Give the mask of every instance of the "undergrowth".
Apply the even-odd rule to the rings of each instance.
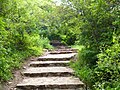
[[[70,65],[75,71],[75,75],[79,77],[87,86],[91,88],[91,90],[120,90],[120,81],[119,83],[120,79],[120,42],[119,44],[120,37],[118,36],[113,36],[113,45],[109,46],[107,49],[101,50],[101,52],[97,54],[92,54],[92,52],[89,52],[89,49],[84,48],[79,51],[78,56],[78,60],[75,62],[71,62]],[[92,57],[94,61],[94,58],[97,58],[97,62],[90,62],[92,61]],[[96,57],[93,56],[96,55]]]
[[[42,38],[38,35],[40,34],[29,34],[26,32],[25,31],[23,36],[17,32],[13,34],[13,32],[6,31],[4,28],[4,21],[3,23],[1,19],[0,21],[0,36],[1,34],[0,39],[0,81],[5,81],[11,79],[12,75],[12,70],[15,69],[20,68],[24,60],[25,59],[31,56],[37,56],[42,54],[43,53],[43,49],[45,48],[49,49],[53,47],[49,44],[49,40],[46,38]]]

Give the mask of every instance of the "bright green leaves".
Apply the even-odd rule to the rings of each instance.
[[[49,40],[46,38],[41,37],[39,34],[39,32],[42,26],[42,19],[43,21],[45,16],[46,18],[47,11],[43,10],[40,6],[46,6],[49,2],[41,0],[42,2],[41,4],[40,0],[24,0],[26,1],[18,0],[2,0],[2,2],[0,2],[0,24],[0,81],[5,80],[9,80],[12,76],[12,70],[20,67],[23,61],[22,60],[32,55],[39,55],[42,53],[42,49],[45,48],[52,48],[49,44]],[[44,3],[45,2],[47,3]]]
[[[120,82],[119,84],[120,76],[120,67],[119,69],[120,61],[120,47],[119,49],[120,41],[120,22],[119,11],[120,9],[119,4],[119,0],[69,0],[73,6],[75,11],[79,12],[77,16],[79,16],[76,18],[80,21],[78,23],[80,24],[77,30],[80,30],[79,35],[79,40],[78,42],[85,47],[80,51],[79,60],[80,60],[79,67],[81,67],[78,73],[83,76],[83,79],[86,82],[96,90],[119,90],[120,88]],[[82,70],[85,70],[86,66],[91,69],[89,70],[87,70],[91,75],[88,79],[85,80],[84,74],[86,76],[87,76],[85,73],[82,75]],[[74,21],[75,24],[78,21]],[[91,70],[93,71],[92,74],[91,74]],[[78,68],[78,66],[75,67]],[[82,64],[82,68],[81,66]]]
[[[97,67],[95,70],[94,77],[95,82],[98,82],[95,84],[95,88],[99,88],[100,89],[104,88],[108,88],[109,85],[109,88],[114,88],[114,90],[118,90],[120,88],[119,79],[120,81],[120,76],[119,71],[120,73],[120,66],[119,68],[120,62],[120,44],[116,43],[115,43],[110,47],[106,50],[106,51],[99,54],[98,53],[99,62],[98,60],[97,64],[98,62]],[[105,86],[103,87],[100,86]],[[104,85],[103,83],[104,81]]]
[[[6,42],[7,40],[8,32],[4,29],[5,27],[5,22],[4,24],[3,19],[4,18],[0,17],[0,81],[1,79],[1,78],[5,80],[6,80],[11,77],[11,74],[10,73],[8,61],[7,62],[6,58],[8,55],[7,48],[6,50],[8,42]]]

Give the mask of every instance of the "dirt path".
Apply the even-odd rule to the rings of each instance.
[[[76,54],[76,50],[74,49],[57,49],[59,50],[51,51],[48,54],[41,57],[36,58],[38,59],[33,59],[29,62],[28,62],[26,67],[23,68],[25,69],[21,71],[22,79],[23,80],[19,80],[19,83],[14,87],[10,89],[5,89],[8,90],[84,90],[84,85],[78,78],[74,77],[74,72],[70,67],[69,69],[68,63],[74,58]]]

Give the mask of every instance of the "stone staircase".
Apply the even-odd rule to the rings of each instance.
[[[40,57],[36,60],[32,60],[27,69],[23,72],[21,73],[24,75],[24,79],[18,84],[17,85],[17,90],[84,90],[84,83],[79,80],[79,78],[74,77],[74,71],[70,68],[68,66],[68,62],[69,64],[70,60],[74,58],[77,53],[76,54],[76,50],[72,49],[61,49],[57,50],[51,51],[45,56]]]

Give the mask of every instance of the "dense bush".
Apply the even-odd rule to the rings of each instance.
[[[92,75],[92,70],[86,65],[82,66],[84,65],[81,65],[81,61],[77,60],[79,61],[73,62],[71,62],[70,65],[75,71],[75,75],[80,78],[80,80],[84,82],[86,86],[90,86],[89,87],[92,85],[92,81],[90,80],[93,78],[91,78],[93,74]]]
[[[119,90],[120,88],[120,82],[119,84],[120,78],[120,43],[115,39],[119,39],[120,41],[120,37],[118,36],[119,37],[114,37],[114,41],[113,39],[114,42],[112,43],[115,43],[104,51],[99,54],[98,55],[99,61],[98,59],[97,66],[94,71],[94,75],[93,73],[94,77],[93,78],[95,82],[96,82],[94,86],[95,86],[96,89],[100,89],[104,88],[106,90],[112,89],[113,90]]]
[[[20,67],[22,64],[24,59],[29,57],[30,56],[35,55],[33,56],[40,55],[41,55],[43,51],[41,50],[44,48],[48,48],[46,49],[52,48],[49,44],[49,40],[45,38],[41,38],[38,34],[34,34],[30,35],[26,33],[24,37],[24,40],[21,40],[23,42],[20,42],[20,38],[19,40],[20,37],[17,38],[17,37],[12,36],[12,38],[6,37],[10,35],[5,35],[7,36],[3,38],[3,36],[1,40],[0,38],[0,59],[1,57],[0,62],[0,80],[7,80],[11,78],[12,77],[12,73],[11,71],[16,68],[20,68]],[[0,31],[0,34],[6,36],[4,35],[8,33],[6,33],[2,31],[1,33]],[[19,41],[20,43],[18,43]]]
[[[88,50],[84,50],[85,48],[84,46],[83,50],[81,49],[78,56],[79,56],[79,60],[77,62],[73,63],[71,63],[71,67],[75,70],[75,75],[76,75],[87,85],[93,90],[119,90],[120,88],[120,58],[120,39],[119,35],[117,36],[115,36],[117,35],[113,36],[113,44],[106,49],[106,46],[104,50],[102,49],[101,53],[97,54],[97,56],[98,57],[94,57],[99,59],[96,61],[98,62],[92,62],[95,63],[96,64],[89,65],[92,61],[91,56],[93,59],[95,54],[91,52],[88,52]],[[87,61],[88,60],[90,61]]]
[[[119,5],[118,5],[120,2],[117,0],[110,0],[112,1],[106,0],[89,0],[84,2],[84,0],[69,0],[73,5],[74,8],[79,12],[78,15],[78,19],[81,21],[78,23],[82,24],[78,27],[80,30],[79,35],[79,41],[76,42],[85,47],[79,52],[79,63],[77,62],[75,62],[79,65],[74,65],[74,67],[78,76],[94,90],[119,90],[120,88],[120,81],[119,83],[120,77],[120,66],[119,68],[120,60],[120,47],[119,49],[120,42],[119,38],[120,34],[120,28],[119,23],[120,25],[119,9]],[[81,73],[84,71],[86,73]]]
[[[1,0],[0,3],[0,81],[7,80],[9,80],[12,76],[12,71],[17,68],[20,68],[23,62],[23,60],[31,56],[41,55],[43,51],[44,48],[48,48],[46,49],[53,48],[49,45],[49,41],[47,38],[40,36],[39,30],[41,26],[40,20],[40,16],[38,16],[38,13],[43,12],[45,11],[40,8],[38,10],[38,6],[35,6],[35,4],[42,5],[36,0],[33,4],[33,1],[29,0],[24,1],[18,0]],[[34,12],[34,9],[36,13],[32,13]],[[32,10],[31,12],[31,8],[33,8]],[[29,5],[29,9],[28,7]]]

